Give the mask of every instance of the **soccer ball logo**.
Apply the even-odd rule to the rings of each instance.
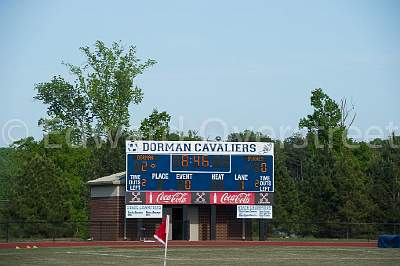
[[[135,152],[137,149],[137,144],[132,142],[130,143],[129,143],[127,148],[128,152]]]

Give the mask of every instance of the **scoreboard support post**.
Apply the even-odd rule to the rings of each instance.
[[[260,241],[264,241],[267,240],[267,221],[264,219],[259,219],[259,239]]]
[[[243,241],[246,240],[246,220],[242,218],[242,235],[241,237]]]
[[[216,240],[216,205],[211,205],[210,222],[210,240]]]
[[[189,220],[188,219],[188,206],[186,205],[182,205],[182,212],[183,220],[182,218],[183,230],[183,239],[185,240],[189,240],[190,238]]]
[[[127,240],[127,220],[125,216],[124,217],[124,235],[123,239],[126,240]]]
[[[141,239],[143,232],[142,227],[143,229],[143,220],[142,218],[138,218],[137,223],[137,240],[140,241],[141,241]]]

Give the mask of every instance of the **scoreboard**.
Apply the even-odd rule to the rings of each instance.
[[[274,192],[274,166],[273,143],[251,142],[217,142],[195,141],[127,141],[126,148],[126,192],[140,191],[149,192],[165,191],[186,192],[214,192],[218,191],[235,192]]]

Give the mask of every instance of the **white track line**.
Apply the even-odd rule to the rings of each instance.
[[[216,261],[239,260],[256,262],[260,262],[282,260],[293,260],[293,257],[287,257],[265,258],[258,258],[256,259],[252,257],[240,257],[218,258],[179,258],[169,257],[168,260],[173,261]],[[400,257],[398,258],[381,258],[349,257],[338,257],[334,256],[324,257],[317,257],[314,256],[310,257],[306,257],[296,258],[296,260],[333,260],[331,259],[340,260],[363,260],[384,261],[400,261]],[[59,254],[83,255],[98,256],[120,257],[127,258],[138,258],[138,256],[127,255],[121,254],[101,253],[95,252],[73,252],[70,251],[66,252],[56,252]],[[155,260],[162,259],[162,256],[152,257],[147,256],[145,257],[140,257],[140,259],[146,259]]]

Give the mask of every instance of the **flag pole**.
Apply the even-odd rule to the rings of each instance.
[[[169,233],[169,215],[166,215],[166,238],[165,243],[164,260],[164,266],[166,266],[167,254],[168,243]]]

